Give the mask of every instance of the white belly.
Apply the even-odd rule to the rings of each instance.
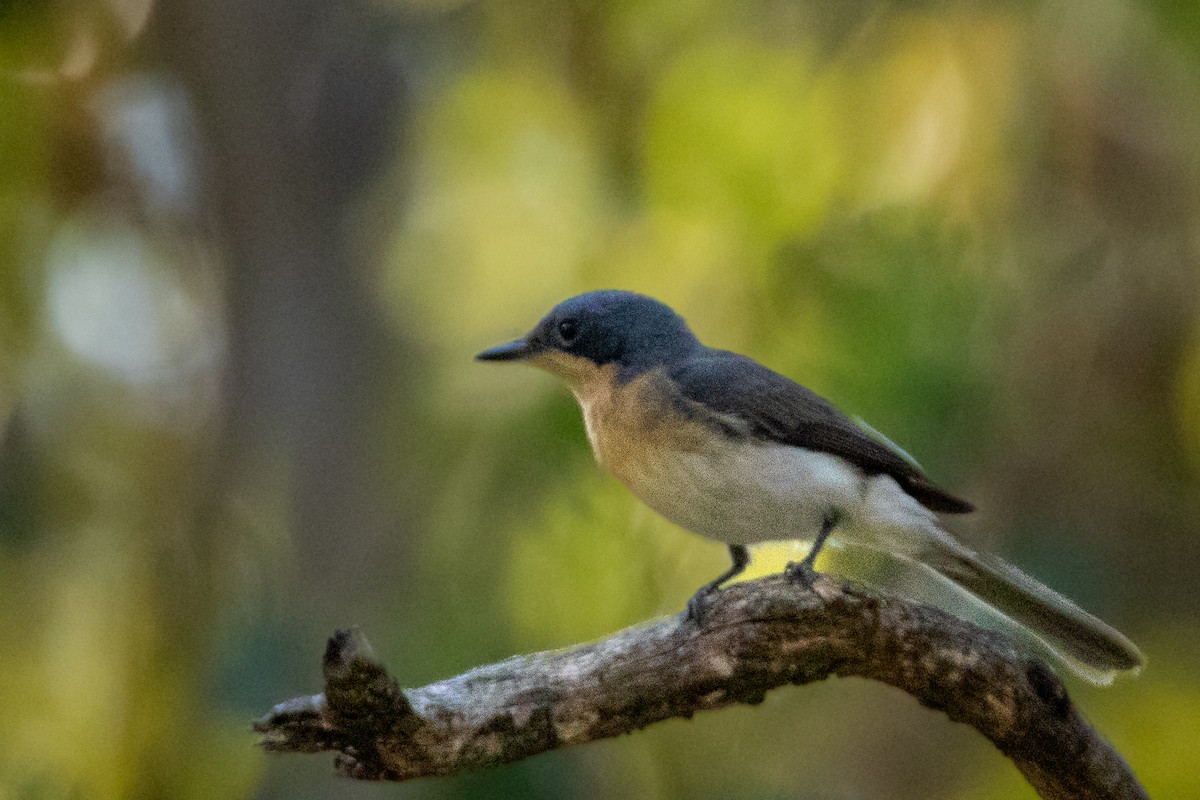
[[[747,544],[761,541],[811,538],[817,534],[825,517],[832,513],[842,517],[853,516],[862,503],[866,485],[862,472],[836,456],[789,446],[746,442],[718,442],[701,450],[679,451],[662,448],[647,448],[638,453],[641,457],[623,464],[619,476],[644,503],[671,521],[698,534],[730,544]]]

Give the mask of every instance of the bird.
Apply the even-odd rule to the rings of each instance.
[[[1079,675],[1096,683],[1110,683],[1114,674],[1139,671],[1146,659],[1130,639],[1049,587],[1002,560],[977,554],[948,530],[943,517],[971,512],[974,505],[940,488],[894,446],[873,436],[818,394],[746,356],[702,345],[682,316],[657,299],[625,290],[597,290],[574,296],[556,305],[523,337],[480,352],[475,359],[487,362],[523,362],[558,376],[576,397],[595,459],[652,510],[684,529],[726,544],[733,564],[689,599],[685,618],[700,624],[718,589],[749,565],[751,544],[812,538],[813,544],[801,561],[789,563],[784,574],[796,583],[812,584],[815,560],[828,539],[863,546],[924,567],[952,582],[1034,634]]]

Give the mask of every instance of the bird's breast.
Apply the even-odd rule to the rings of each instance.
[[[628,484],[638,481],[640,475],[666,452],[695,452],[706,447],[709,433],[704,424],[688,417],[677,410],[670,388],[661,372],[650,371],[625,382],[617,381],[615,371],[606,368],[595,382],[576,393],[583,413],[588,438],[598,462]]]

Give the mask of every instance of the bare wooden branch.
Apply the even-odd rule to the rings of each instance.
[[[867,677],[900,688],[924,704],[977,729],[1011,759],[1043,798],[1147,798],[1123,758],[1081,718],[1058,678],[1040,662],[1028,660],[1006,639],[936,609],[873,593],[822,575],[809,591],[773,576],[728,587],[711,605],[702,628],[680,616],[650,622],[572,649],[517,657],[420,688],[403,690],[374,658],[359,632],[340,632],[330,639],[325,657],[325,693],[282,702],[254,726],[268,751],[339,751],[335,766],[342,775],[365,780],[401,780],[495,766],[552,749],[623,734],[662,720],[737,703],[758,703],[772,687],[823,680],[831,675]]]

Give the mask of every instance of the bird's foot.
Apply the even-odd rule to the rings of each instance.
[[[825,544],[829,536],[841,517],[841,513],[835,509],[826,514],[820,530],[807,555],[800,562],[789,562],[784,571],[785,576],[789,582],[802,586],[806,589],[811,590],[818,575],[815,569],[815,560]]]
[[[716,589],[708,585],[698,590],[687,602],[685,620],[693,622],[699,627],[703,627],[703,620],[716,595]]]
[[[818,576],[810,559],[806,558],[798,562],[789,562],[785,568],[784,573],[786,579],[790,582],[811,590]]]

